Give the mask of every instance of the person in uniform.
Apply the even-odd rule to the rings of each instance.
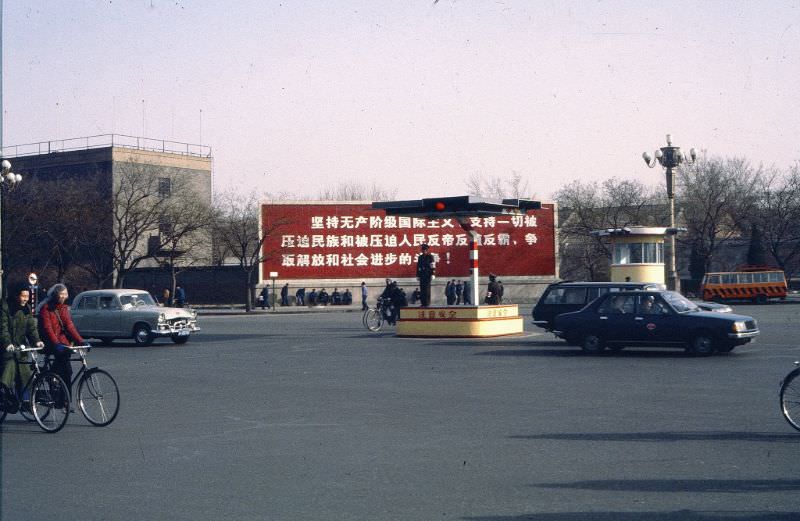
[[[417,277],[420,283],[420,297],[421,307],[427,307],[430,305],[431,293],[431,283],[435,275],[435,264],[433,255],[428,252],[429,248],[428,244],[422,244],[420,253],[417,260]]]

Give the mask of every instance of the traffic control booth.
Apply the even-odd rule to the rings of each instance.
[[[471,218],[523,214],[528,210],[541,209],[541,202],[524,199],[509,199],[495,200],[469,196],[450,197],[384,202],[376,202],[372,204],[373,209],[385,210],[386,215],[405,216],[432,219],[453,218],[469,236],[470,276],[471,306],[447,307],[406,307],[401,309],[397,327],[397,337],[491,337],[521,334],[524,330],[524,323],[516,304],[481,305],[479,274],[479,234],[471,227]]]
[[[660,227],[628,226],[626,227],[591,231],[592,235],[607,239],[612,253],[610,272],[612,282],[647,282],[665,284],[664,243],[664,238],[670,232],[670,228]]]

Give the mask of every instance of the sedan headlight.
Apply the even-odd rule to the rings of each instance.
[[[166,315],[163,313],[162,312],[159,316],[158,321],[159,324],[163,324],[166,323]]]
[[[733,323],[732,330],[736,333],[743,332],[747,331],[747,326],[745,322],[743,321],[737,321]]]

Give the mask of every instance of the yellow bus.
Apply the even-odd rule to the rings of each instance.
[[[726,272],[708,273],[704,276],[701,287],[704,300],[720,301],[725,300],[751,300],[760,304],[766,304],[770,298],[786,299],[787,291],[787,284],[784,271],[772,268],[755,266],[745,266],[734,272]]]

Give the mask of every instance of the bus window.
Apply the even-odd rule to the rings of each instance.
[[[754,283],[763,283],[768,282],[768,274],[766,273],[753,273],[753,279]]]
[[[753,278],[752,273],[739,273],[738,276],[738,283],[743,284],[749,284],[753,283]]]
[[[722,284],[736,284],[737,282],[737,275],[734,273],[724,273],[726,274],[722,274]]]
[[[784,274],[781,272],[771,272],[769,273],[768,274],[769,278],[769,282],[784,282]]]
[[[714,274],[716,275],[712,275],[708,276],[708,279],[706,283],[711,284],[720,284],[720,275]]]

